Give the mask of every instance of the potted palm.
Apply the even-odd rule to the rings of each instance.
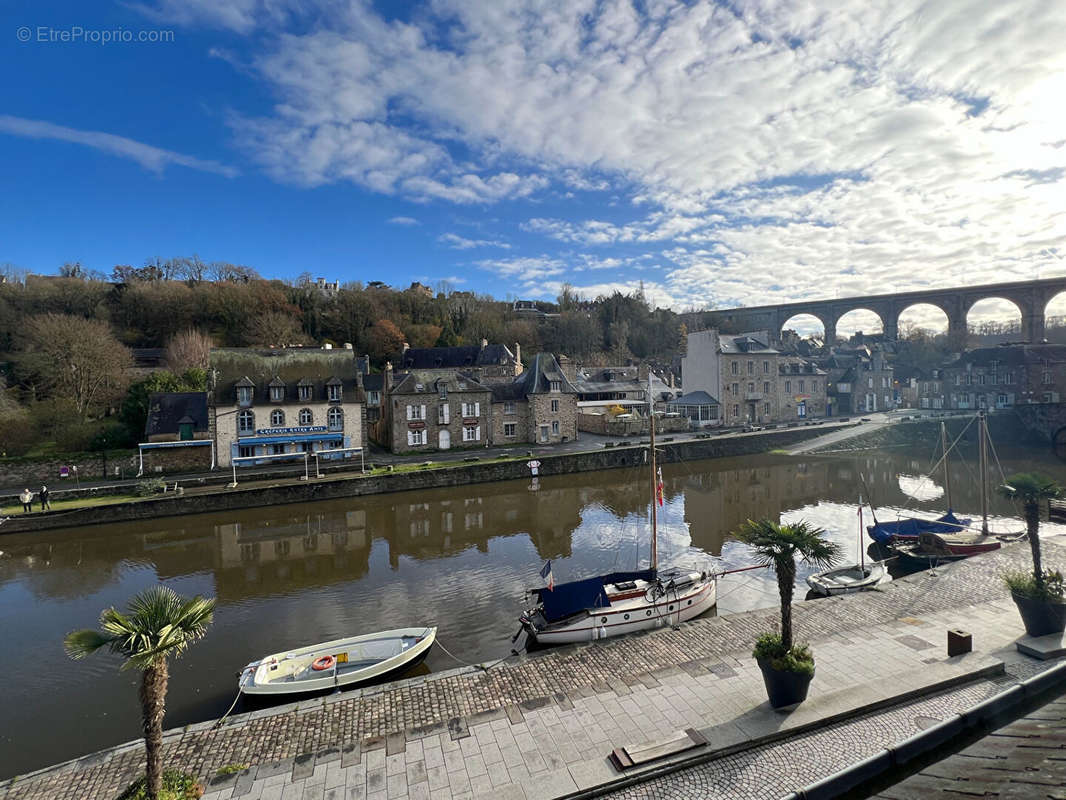
[[[832,568],[841,555],[840,545],[823,539],[824,531],[803,521],[791,524],[780,524],[765,519],[757,521],[748,520],[733,536],[751,548],[757,561],[774,569],[777,578],[781,607],[781,633],[766,633],[758,639],[753,654],[759,665],[771,706],[777,709],[804,701],[815,672],[814,659],[808,645],[794,645],[792,626],[792,601],[796,576],[796,557],[820,570]]]
[[[1009,572],[1003,576],[1021,616],[1027,633],[1035,637],[1062,632],[1066,627],[1066,607],[1062,574],[1058,571],[1044,570],[1039,536],[1040,508],[1042,503],[1061,495],[1062,489],[1054,480],[1039,473],[1018,473],[1009,477],[1004,485],[998,488],[1001,495],[1022,504],[1033,563],[1032,572],[1023,571]]]
[[[183,598],[167,587],[159,585],[138,594],[130,601],[128,610],[124,613],[112,608],[102,611],[99,630],[88,629],[69,633],[64,640],[65,650],[71,658],[80,659],[103,648],[125,657],[121,669],[135,668],[142,671],[140,695],[146,754],[146,778],[133,784],[123,797],[146,797],[150,800],[159,800],[165,776],[169,797],[199,797],[203,790],[195,785],[191,778],[170,770],[164,775],[162,768],[162,729],[168,681],[168,658],[180,655],[189,645],[202,637],[212,620],[216,600],[201,597]]]

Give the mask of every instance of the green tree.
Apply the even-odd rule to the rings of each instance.
[[[120,420],[129,432],[130,436],[139,441],[144,434],[149,408],[150,395],[154,393],[204,391],[206,387],[206,372],[199,368],[192,368],[179,375],[163,370],[153,372],[144,379],[131,384],[123,400],[119,415]]]
[[[766,519],[756,521],[749,520],[733,535],[751,549],[756,561],[775,570],[779,591],[781,607],[781,640],[783,650],[787,653],[793,646],[791,607],[796,576],[796,557],[818,570],[828,569],[840,559],[841,551],[840,545],[822,538],[825,531],[804,521],[791,524],[779,524]]]
[[[1039,473],[1016,473],[1007,478],[1005,485],[999,487],[998,492],[1007,498],[1022,503],[1026,523],[1033,564],[1033,575],[1038,591],[1043,592],[1045,576],[1043,571],[1041,546],[1039,538],[1040,508],[1043,503],[1060,496],[1063,489],[1052,479]]]
[[[183,598],[166,586],[158,585],[140,593],[132,599],[126,612],[119,612],[112,606],[101,613],[99,630],[87,629],[69,633],[64,640],[65,650],[72,659],[80,659],[103,648],[124,658],[122,669],[138,669],[143,671],[139,695],[142,709],[142,723],[146,752],[146,770],[148,794],[154,800],[159,796],[162,779],[162,728],[169,674],[168,659],[178,657],[194,642],[203,637],[213,618],[215,600],[199,596]]]

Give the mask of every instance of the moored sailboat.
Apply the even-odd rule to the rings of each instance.
[[[658,571],[657,526],[658,507],[664,503],[661,474],[656,465],[654,410],[649,390],[650,460],[652,483],[651,522],[651,556],[649,569],[626,572],[618,572],[557,584],[551,578],[550,561],[542,573],[549,585],[532,591],[535,602],[520,618],[521,626],[537,644],[558,644],[590,641],[683,622],[703,613],[717,605],[716,574],[712,572]]]
[[[863,526],[862,521],[862,499],[860,495],[858,509],[859,563],[852,565],[828,570],[810,575],[806,580],[808,585],[815,593],[827,596],[850,593],[871,589],[883,582],[892,580],[884,561],[876,561],[866,564],[862,537]]]

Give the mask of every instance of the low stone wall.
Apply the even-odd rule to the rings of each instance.
[[[12,533],[220,511],[387,493],[529,478],[529,471],[524,460],[450,465],[392,474],[327,478],[311,482],[291,481],[275,486],[219,490],[208,493],[160,497],[140,501],[46,513],[25,517],[13,516],[0,526],[0,533]],[[660,459],[666,463],[762,453],[786,447],[825,432],[817,427],[663,444]],[[635,466],[644,463],[646,446],[634,445],[587,452],[554,455],[538,454],[541,477]]]
[[[608,414],[588,414],[578,413],[578,430],[603,435],[624,437],[628,436],[645,435],[649,433],[647,419],[639,416],[629,419],[619,419],[612,417]],[[689,420],[684,417],[664,417],[656,421],[656,434],[665,434],[681,432],[687,432],[690,428]]]
[[[75,477],[60,478],[60,468],[76,466],[81,480],[95,480],[115,478],[115,467],[119,467],[119,477],[135,477],[138,468],[136,455],[131,455],[125,450],[120,454],[109,454],[106,460],[98,453],[87,453],[70,456],[63,459],[31,460],[13,459],[0,462],[0,486],[24,486],[36,490],[43,484],[53,489],[73,488],[76,484]]]

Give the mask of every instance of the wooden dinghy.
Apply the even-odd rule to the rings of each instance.
[[[435,641],[437,628],[431,627],[398,629],[331,641],[266,656],[247,665],[239,675],[239,688],[242,693],[263,695],[314,692],[381,680],[398,674],[421,662],[428,654]]]
[[[810,575],[806,580],[810,588],[817,593],[826,596],[856,592],[871,589],[881,583],[891,580],[884,562],[879,561],[864,565],[853,565]]]

